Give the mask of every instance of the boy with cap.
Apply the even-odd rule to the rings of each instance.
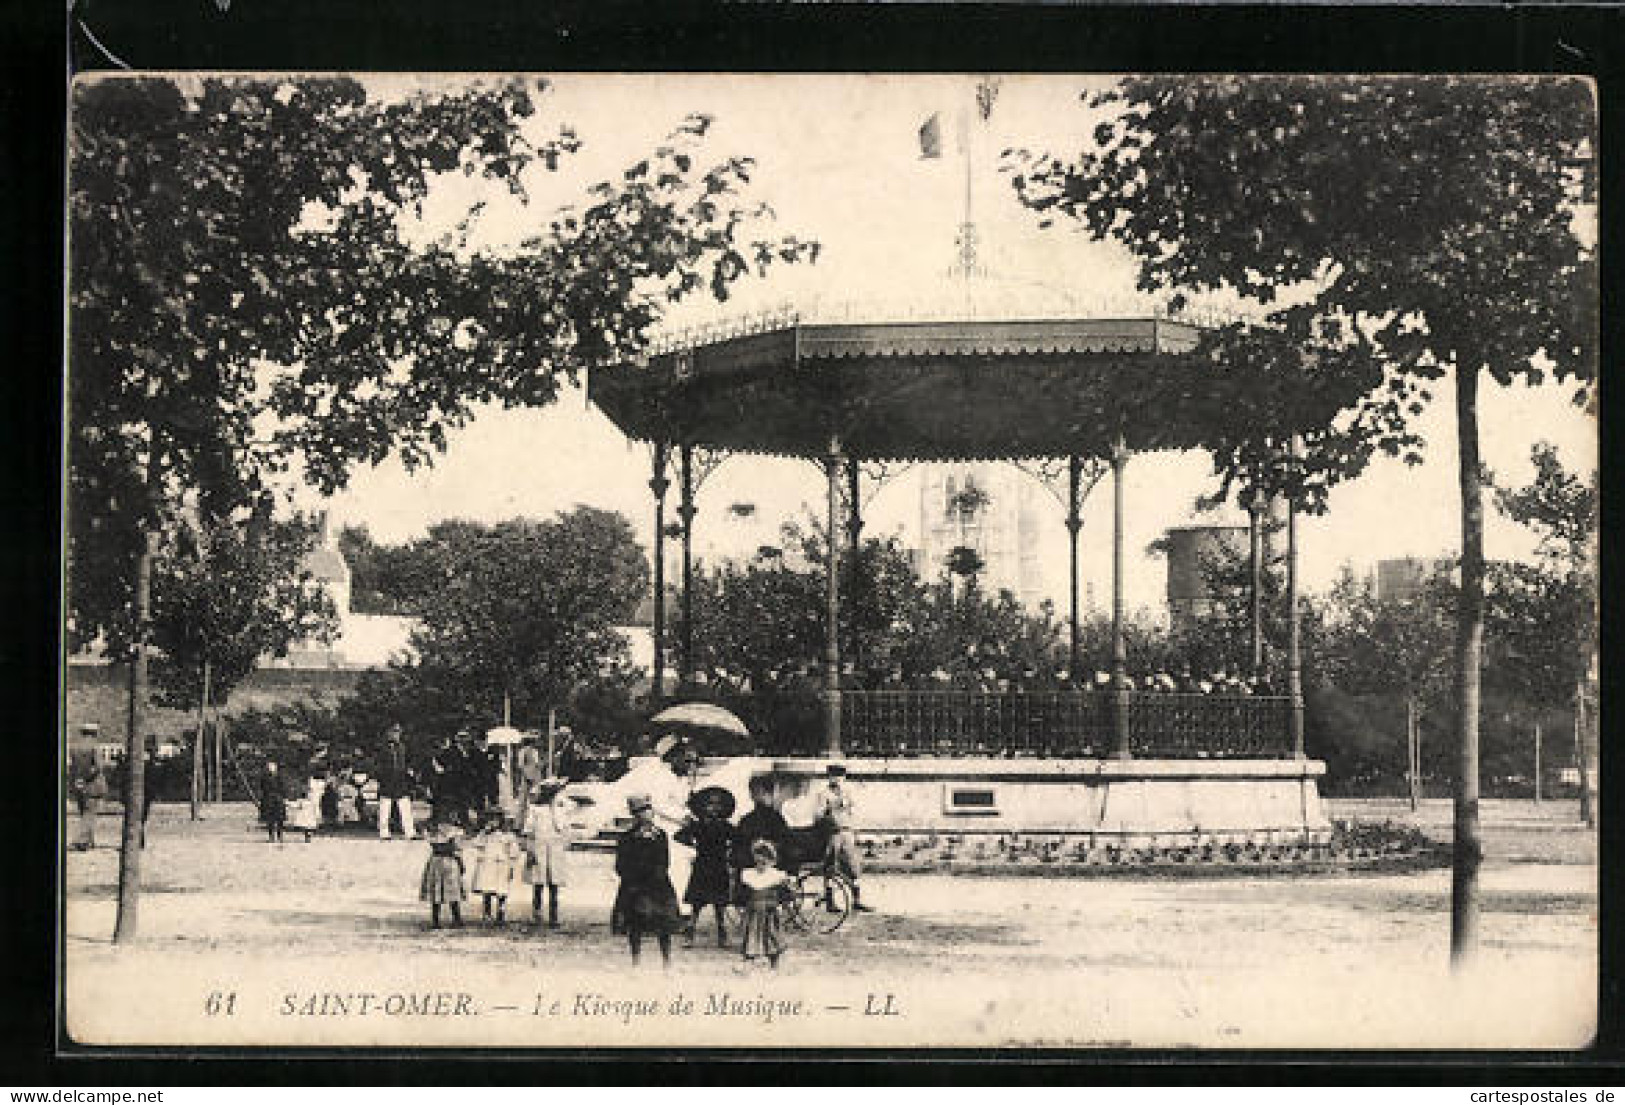
[[[862,904],[859,888],[861,865],[855,841],[853,803],[842,785],[847,773],[845,765],[831,762],[826,769],[828,784],[817,796],[816,820],[829,834],[825,855],[826,863],[847,877],[853,887],[853,907],[858,911],[869,912],[872,908]]]
[[[635,819],[633,826],[624,833],[616,848],[615,870],[620,879],[616,909],[624,919],[633,964],[640,959],[642,936],[655,935],[664,965],[669,966],[671,959],[671,935],[682,922],[676,894],[669,876],[669,843],[666,833],[654,823],[653,803],[647,795],[639,794],[627,798],[628,809]]]

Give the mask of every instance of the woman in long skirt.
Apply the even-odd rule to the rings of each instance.
[[[671,935],[682,922],[676,894],[669,876],[670,853],[667,834],[655,824],[652,802],[645,794],[628,798],[628,807],[635,820],[617,845],[615,870],[620,879],[618,903],[623,916],[633,963],[639,962],[643,936],[652,934],[658,942],[664,966],[669,966],[671,958]]]

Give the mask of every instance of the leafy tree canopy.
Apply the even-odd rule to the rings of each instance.
[[[1271,310],[1264,325],[1224,327],[1205,340],[1215,383],[1215,462],[1227,489],[1233,479],[1299,490],[1306,505],[1322,504],[1326,484],[1355,475],[1379,452],[1418,462],[1421,443],[1410,427],[1452,365],[1486,371],[1498,381],[1559,379],[1575,384],[1578,401],[1589,402],[1595,371],[1597,276],[1586,212],[1594,184],[1595,107],[1589,85],[1578,79],[1180,77],[1131,78],[1089,99],[1100,120],[1089,145],[1077,154],[1023,152],[1013,156],[1013,181],[1022,200],[1048,220],[1060,214],[1127,247],[1137,260],[1142,291],[1231,292]],[[1300,467],[1279,464],[1280,448],[1295,432],[1306,436],[1306,457]]]
[[[270,473],[294,464],[322,491],[342,485],[352,467],[398,453],[409,466],[426,462],[480,403],[544,404],[587,366],[634,355],[667,303],[702,291],[723,299],[736,279],[773,262],[810,258],[813,246],[763,231],[770,212],[744,201],[753,165],[749,157],[702,158],[709,118],[693,115],[617,178],[591,186],[579,208],[537,214],[524,241],[503,250],[470,246],[478,205],[450,233],[426,242],[419,214],[439,180],[458,175],[486,178],[524,198],[527,171],[557,171],[582,144],[567,124],[548,129],[537,119],[547,84],[518,78],[382,95],[349,78],[111,77],[80,79],[72,93],[69,216],[70,579],[75,633],[93,639],[127,604],[143,533],[190,488],[199,491],[202,515],[215,517],[258,495]]]
[[[209,664],[210,700],[222,704],[265,656],[285,655],[290,645],[303,639],[330,640],[336,613],[330,598],[301,566],[312,544],[314,527],[300,518],[288,522],[252,516],[246,522],[181,520],[167,528],[157,554],[154,573],[152,640],[160,652],[152,669],[162,703],[188,709],[202,702],[204,663]],[[110,642],[116,652],[128,644],[116,638]]]
[[[505,692],[516,716],[532,724],[569,698],[575,688],[626,665],[626,642],[615,626],[627,624],[648,584],[648,564],[626,519],[615,513],[582,507],[544,522],[519,519],[490,526],[453,520],[435,525],[416,551],[433,583],[414,599],[422,623],[413,636],[418,678],[443,687],[470,707],[499,717]]]
[[[1529,486],[1497,489],[1497,502],[1503,512],[1539,535],[1538,562],[1494,564],[1490,567],[1486,608],[1491,637],[1507,660],[1499,669],[1502,682],[1538,704],[1556,704],[1570,701],[1576,687],[1587,677],[1597,645],[1598,584],[1595,560],[1599,502],[1596,471],[1585,478],[1565,470],[1551,445],[1542,442],[1531,449],[1536,474]]]

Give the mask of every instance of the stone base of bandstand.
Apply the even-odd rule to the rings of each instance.
[[[1062,839],[1084,847],[1154,848],[1241,845],[1323,845],[1331,839],[1332,827],[1322,804],[1317,781],[1326,773],[1323,761],[1287,759],[1063,759],[943,758],[877,759],[841,757],[861,836],[952,836],[966,838],[1008,835]],[[812,823],[817,792],[824,783],[829,758],[806,757],[759,760],[777,779],[782,810],[791,825]]]

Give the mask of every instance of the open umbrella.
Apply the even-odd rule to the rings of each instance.
[[[744,723],[733,713],[719,706],[706,703],[686,703],[667,708],[650,719],[651,726],[657,730],[681,735],[696,745],[712,752],[749,750],[750,734]]]

